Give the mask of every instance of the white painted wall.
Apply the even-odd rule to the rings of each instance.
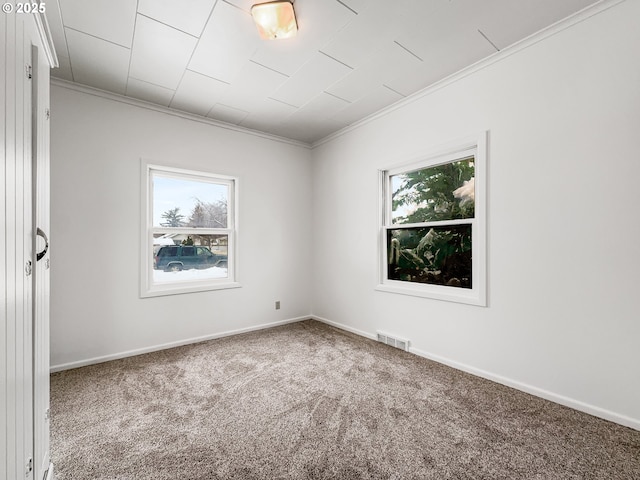
[[[91,360],[217,334],[309,315],[310,309],[310,279],[309,262],[311,235],[310,150],[306,148],[186,119],[57,86],[52,86],[51,167],[51,351],[53,368],[81,364]],[[239,264],[238,279],[243,288],[139,299],[140,171],[140,157],[164,164],[239,177]],[[280,299],[282,308],[277,312],[273,304]]]
[[[419,98],[313,149],[314,284],[313,314],[369,335],[380,329],[411,340],[414,352],[419,352],[569,405],[640,428],[640,247],[638,132],[640,128],[640,1],[629,0]],[[484,308],[374,291],[377,275],[378,201],[377,171],[439,145],[482,130],[489,130],[488,205],[488,308]]]

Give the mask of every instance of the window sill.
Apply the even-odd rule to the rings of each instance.
[[[229,289],[240,288],[241,284],[237,282],[229,282],[225,283],[209,284],[204,285],[190,284],[180,285],[172,284],[159,286],[159,285],[154,286],[148,290],[140,294],[140,298],[146,298],[182,294]]]
[[[436,285],[416,284],[413,285],[409,284],[405,285],[406,282],[390,283],[380,284],[375,287],[376,291],[419,297],[451,302],[473,305],[486,307],[486,298],[478,291],[466,289],[457,289],[454,287],[449,287]]]

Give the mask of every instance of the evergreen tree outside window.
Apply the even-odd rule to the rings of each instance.
[[[235,220],[237,180],[232,177],[155,165],[142,161],[143,218],[141,276],[141,297],[202,291],[237,287],[235,276],[236,257],[235,252],[236,237]]]
[[[383,206],[380,246],[380,282],[378,290],[486,306],[486,269],[485,198],[484,183],[486,163],[485,134],[480,139],[468,140],[443,154],[427,155],[422,159],[399,167],[381,171]]]

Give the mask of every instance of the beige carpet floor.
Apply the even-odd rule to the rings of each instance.
[[[51,381],[51,450],[58,480],[266,479],[640,479],[640,433],[316,322],[304,322],[52,374]]]

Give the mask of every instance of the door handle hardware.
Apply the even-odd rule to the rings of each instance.
[[[45,243],[44,251],[38,252],[36,257],[37,261],[41,260],[46,254],[48,250],[49,246],[48,239],[47,235],[38,226],[36,234],[44,239]]]

